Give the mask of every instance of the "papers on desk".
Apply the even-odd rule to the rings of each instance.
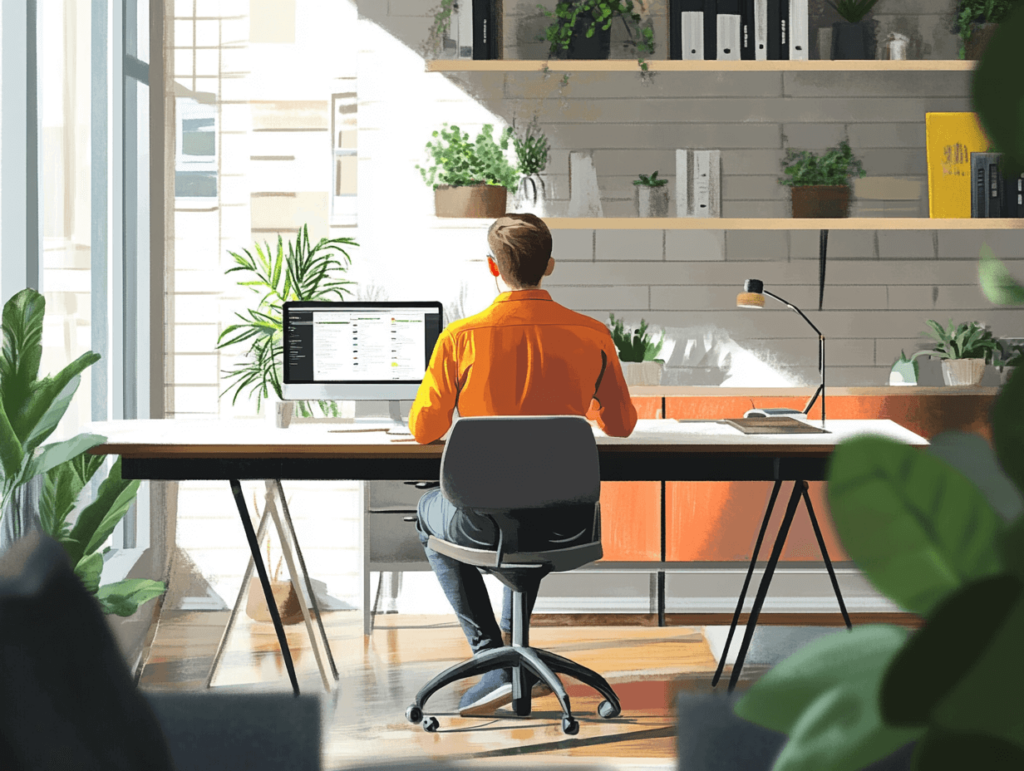
[[[829,431],[789,417],[752,417],[740,419],[727,419],[722,422],[736,428],[746,434],[804,434],[829,433]]]

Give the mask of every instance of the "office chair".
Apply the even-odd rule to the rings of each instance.
[[[436,690],[461,679],[499,669],[512,668],[513,710],[519,717],[531,714],[531,693],[527,672],[548,685],[557,697],[563,713],[561,730],[570,736],[578,733],[579,725],[572,715],[568,696],[556,672],[565,673],[594,688],[606,699],[597,708],[601,718],[613,718],[622,711],[615,693],[602,676],[561,656],[529,646],[529,624],[525,587],[538,584],[550,572],[576,569],[603,556],[600,538],[600,478],[597,448],[589,422],[578,416],[513,417],[464,417],[455,422],[441,459],[441,493],[453,504],[492,519],[500,535],[496,549],[490,550],[463,547],[430,535],[428,545],[436,551],[490,573],[513,591],[512,646],[485,650],[437,675],[419,691],[413,704],[406,710],[406,718],[430,733],[438,728],[437,719],[423,714],[423,705]],[[582,508],[593,512],[593,525],[584,543],[551,549],[543,522],[556,511]]]

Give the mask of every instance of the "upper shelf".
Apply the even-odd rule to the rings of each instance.
[[[550,229],[571,230],[843,230],[987,230],[1024,229],[1024,218],[887,218],[865,217],[837,218],[660,218],[614,217],[589,218],[545,217],[544,221]],[[433,221],[439,226],[460,228],[489,225],[493,220],[487,219],[437,218]]]
[[[978,62],[971,60],[813,60],[798,61],[778,60],[741,61],[722,60],[647,60],[650,72],[741,71],[746,72],[799,71],[972,71]],[[640,69],[636,60],[554,60],[427,60],[426,65],[427,72],[541,72],[546,69],[551,72],[636,72]]]

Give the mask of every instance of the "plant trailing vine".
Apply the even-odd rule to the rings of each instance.
[[[550,43],[549,55],[553,57],[568,49],[572,38],[578,27],[582,29],[586,38],[592,38],[598,29],[608,31],[616,17],[621,19],[631,43],[637,49],[638,63],[642,73],[648,73],[649,67],[644,57],[654,54],[653,30],[650,25],[642,26],[643,18],[635,11],[634,0],[559,0],[553,12],[538,4],[538,9],[546,16],[556,19],[546,30],[544,39]]]
[[[429,30],[425,46],[425,53],[436,57],[443,53],[444,41],[449,32],[453,13],[458,4],[458,0],[441,0],[439,5],[432,10],[433,21]]]
[[[522,174],[521,185],[524,195],[528,184],[532,189],[532,202],[536,204],[538,197],[538,181],[542,191],[546,196],[546,189],[544,181],[540,175],[545,169],[549,159],[549,144],[546,136],[541,131],[538,118],[535,116],[523,131],[516,131],[514,121],[513,126],[512,142],[516,154],[519,172]]]
[[[219,335],[217,349],[248,341],[246,361],[225,373],[228,380],[233,382],[221,395],[235,388],[232,406],[245,388],[249,388],[249,396],[255,395],[257,411],[271,393],[282,399],[283,329],[283,304],[287,301],[343,300],[352,282],[341,277],[352,262],[345,246],[359,246],[352,238],[322,238],[314,245],[309,244],[308,227],[304,225],[293,242],[287,242],[287,251],[280,235],[273,251],[268,243],[254,245],[255,256],[244,248],[241,254],[229,252],[236,264],[225,273],[243,272],[248,275],[237,283],[261,296],[259,302],[245,314],[235,313],[242,323],[230,325]],[[338,410],[335,401],[317,401],[323,415],[337,418]],[[304,417],[312,417],[308,402],[298,401],[299,414]]]
[[[801,186],[816,185],[829,186],[848,185],[850,176],[864,177],[866,174],[859,159],[855,158],[848,143],[844,140],[835,148],[830,149],[820,157],[809,151],[800,151],[787,147],[786,155],[782,162],[786,177],[778,179],[778,183],[789,186]]]
[[[483,184],[502,186],[513,192],[518,187],[520,173],[518,169],[510,163],[506,156],[512,134],[512,127],[506,127],[498,139],[494,138],[494,125],[485,124],[475,140],[456,126],[445,123],[440,130],[432,132],[432,139],[425,145],[433,164],[426,166],[416,165],[425,183],[434,188],[445,186],[465,186]]]

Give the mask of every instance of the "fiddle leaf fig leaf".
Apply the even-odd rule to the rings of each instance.
[[[1003,565],[996,546],[1004,526],[1002,521],[975,484],[948,463],[917,448],[881,437],[863,436],[839,444],[833,456],[829,470],[828,500],[835,526],[845,550],[876,587],[906,610],[926,616],[942,599],[966,583],[1003,571]]]

